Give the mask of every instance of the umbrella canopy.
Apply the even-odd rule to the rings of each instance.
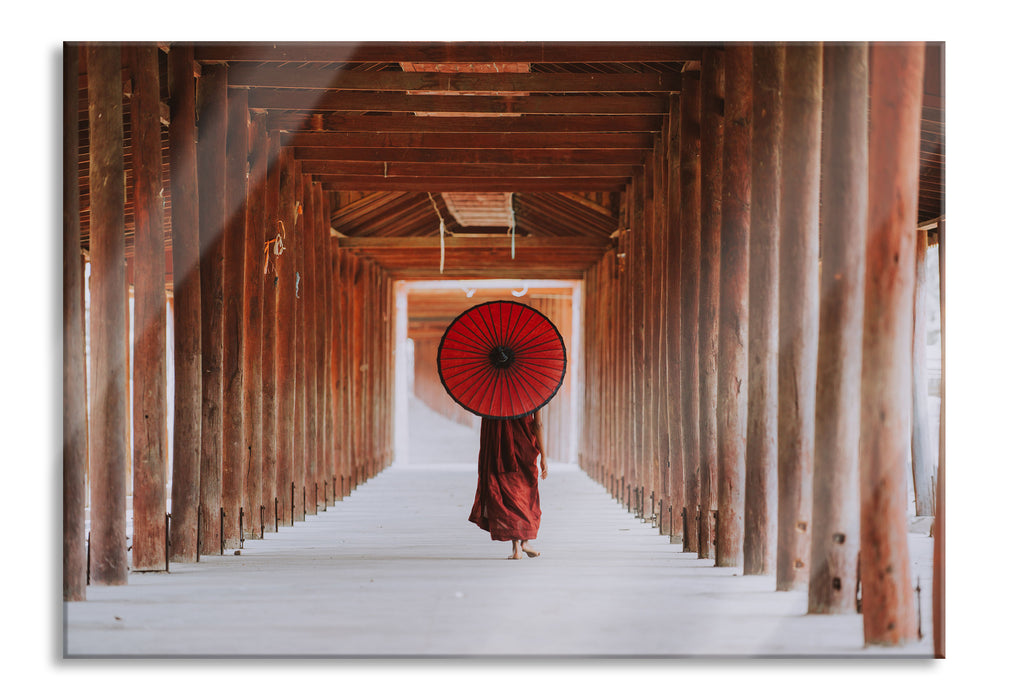
[[[439,376],[448,394],[465,409],[482,417],[499,419],[520,417],[534,412],[550,401],[561,386],[566,370],[566,354],[562,337],[552,322],[538,310],[515,301],[492,301],[472,307],[458,316],[447,328],[441,340],[438,353]]]

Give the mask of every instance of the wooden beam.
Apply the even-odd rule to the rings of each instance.
[[[327,131],[315,132],[294,132],[287,135],[289,145],[296,148],[365,149],[385,148],[390,149],[542,149],[567,150],[594,149],[649,149],[653,139],[649,132],[631,133],[584,132],[536,132],[514,133],[506,130],[507,123],[497,132],[342,132]],[[327,158],[340,155],[332,152]]]
[[[699,60],[701,53],[701,44],[686,42],[412,42],[209,42],[196,44],[196,57],[199,62],[240,61],[268,62],[373,63],[379,62],[458,63],[538,63],[667,62]]]
[[[196,84],[193,78],[191,46],[171,50],[168,57],[172,116],[169,128],[169,159],[172,200],[171,213],[174,329],[174,416],[172,482],[172,510],[170,524],[171,562],[195,562],[197,557],[198,513],[200,494],[200,471],[202,372],[200,288],[200,220],[197,174]]]
[[[619,191],[626,185],[626,178],[601,177],[572,178],[568,177],[520,177],[498,178],[493,177],[477,178],[455,177],[372,177],[366,176],[350,177],[322,175],[317,178],[327,190],[356,191],[485,192],[523,192],[546,191],[590,192],[599,191]]]
[[[133,200],[134,204],[134,310],[135,328],[133,336],[133,514],[132,569],[139,571],[164,570],[167,562],[166,542],[168,426],[167,419],[166,297],[164,215],[158,60],[158,48],[151,43],[125,48],[133,81],[130,110]]]
[[[722,187],[724,124],[724,56],[721,50],[705,49],[700,76],[701,102],[700,222],[699,271],[694,284],[699,286],[698,310],[696,335],[698,374],[694,400],[697,404],[698,442],[695,467],[698,472],[698,543],[694,546],[699,558],[713,559],[715,555],[715,511],[717,507],[718,487],[717,397],[720,245],[722,220]]]
[[[227,102],[226,66],[205,66],[198,83],[197,108],[199,137],[197,146],[199,194],[201,299],[202,403],[200,495],[200,555],[219,553],[222,463],[223,341],[223,235],[227,217],[224,201],[226,184]]]
[[[63,524],[62,573],[64,602],[86,600],[86,538],[85,527],[87,496],[88,439],[83,260],[80,243],[80,192],[78,172],[79,118],[77,77],[79,73],[81,46],[67,42],[63,48],[63,256],[62,260],[63,344],[63,403],[62,490]]]
[[[520,165],[641,165],[650,150],[650,146],[646,149],[469,149],[384,148],[341,149],[325,148],[294,148],[294,158],[305,162],[302,167],[307,172],[314,172],[311,168],[320,168],[322,163],[376,162],[381,163],[505,164]]]
[[[336,239],[340,248],[359,250],[405,249],[415,250],[440,249],[441,243],[437,235],[428,237],[402,237],[388,238],[366,237],[341,237]],[[585,250],[604,252],[614,246],[612,239],[602,239],[586,237],[571,237],[529,238],[518,237],[515,242],[516,249]],[[511,249],[512,236],[503,235],[474,238],[446,236],[444,243],[446,249]]]
[[[313,112],[367,112],[371,111],[416,113],[471,113],[504,115],[571,114],[594,115],[654,115],[663,113],[666,105],[665,98],[646,96],[593,96],[571,95],[528,96],[478,95],[411,95],[396,93],[335,92],[312,90],[278,90],[250,88],[249,107],[255,109],[308,111]]]
[[[751,185],[751,131],[753,108],[752,45],[741,44],[728,47],[725,52],[725,113],[723,167],[723,204],[719,296],[718,397],[718,522],[715,565],[734,567],[743,565],[743,532],[747,397],[748,393],[749,253]]]
[[[779,325],[780,206],[779,198],[782,169],[782,95],[786,47],[778,43],[756,45],[753,49],[753,100],[751,233],[749,271],[749,332],[746,424],[743,556],[743,574],[763,575],[774,572],[776,559],[778,497],[777,404]]]
[[[90,209],[91,304],[90,309],[91,397],[90,451],[89,455],[91,496],[90,561],[90,583],[100,585],[121,585],[128,582],[128,557],[126,539],[126,484],[128,407],[127,401],[125,237],[123,211],[125,188],[121,67],[121,50],[118,44],[88,44],[86,51],[89,83],[88,98]]]
[[[379,162],[357,161],[335,162],[304,159],[301,163],[303,173],[314,175],[326,175],[346,178],[356,176],[375,178],[524,178],[628,178],[641,168],[631,164],[480,163],[459,163]]]
[[[472,73],[334,70],[292,65],[253,65],[240,62],[234,64],[229,73],[229,85],[242,87],[329,90],[354,90],[384,92],[424,91],[429,92],[506,92],[541,93],[615,93],[678,92],[682,74],[673,72],[607,73],[534,73],[530,72]]]
[[[355,116],[336,113],[323,114],[321,127],[309,126],[303,115],[278,115],[270,113],[268,124],[270,130],[302,131],[345,132],[484,133],[569,133],[592,132],[619,133],[658,132],[661,128],[661,119],[654,115],[519,115],[494,119],[483,117],[449,117],[417,116],[404,114]]]
[[[864,639],[867,645],[901,645],[917,638],[907,536],[905,473],[911,393],[911,376],[908,358],[912,334],[915,217],[917,208],[918,148],[925,49],[921,43],[874,44],[870,53],[869,199],[866,264],[865,327],[863,343],[860,455],[860,532]]]

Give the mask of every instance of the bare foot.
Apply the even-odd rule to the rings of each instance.
[[[526,545],[526,541],[523,541],[521,545],[521,550],[526,553],[529,557],[533,558],[539,556],[540,554],[539,552],[530,548]]]
[[[510,559],[521,559],[522,555],[521,551],[517,551],[512,553],[509,557],[506,558]]]

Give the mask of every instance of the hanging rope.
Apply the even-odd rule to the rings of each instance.
[[[446,230],[444,220],[439,210],[431,193],[427,192],[428,197],[431,202],[440,223],[439,229],[440,243],[440,273],[444,273],[445,249],[445,234]]]

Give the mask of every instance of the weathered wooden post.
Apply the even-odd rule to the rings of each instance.
[[[276,322],[277,326],[276,375],[277,404],[276,409],[277,431],[277,497],[279,501],[281,523],[293,522],[293,504],[290,500],[291,491],[290,486],[294,479],[295,350],[295,291],[296,265],[293,236],[296,204],[294,190],[294,170],[293,155],[290,148],[280,148],[278,175],[279,216],[277,233],[283,237],[284,252],[273,260],[277,270]]]
[[[710,514],[717,505],[717,405],[719,282],[722,205],[724,78],[724,53],[722,49],[704,48],[702,56],[701,81],[701,197],[698,335],[698,422],[699,496],[698,543],[695,550],[700,558],[714,558],[714,535]]]
[[[700,281],[701,227],[701,98],[698,78],[690,76],[683,78],[681,95],[680,128],[681,147],[680,156],[681,256],[681,381],[683,436],[684,505],[689,515],[697,510],[699,502],[698,468],[699,464],[698,391],[698,312]],[[696,522],[689,516],[685,525],[683,551],[698,552],[698,538]]]
[[[238,548],[241,543],[239,516],[243,501],[245,474],[249,456],[245,435],[243,399],[245,381],[243,367],[245,338],[244,309],[246,215],[248,188],[249,117],[247,89],[227,89],[227,104],[226,185],[225,189],[226,223],[224,231],[224,272],[223,277],[224,309],[223,333],[222,478],[222,504],[225,511],[223,541],[226,548]]]
[[[257,259],[257,271],[263,276],[262,339],[262,501],[268,508],[273,504],[277,505],[278,515],[268,522],[267,531],[275,532],[279,518],[277,462],[278,458],[277,371],[279,320],[277,314],[277,303],[279,275],[277,257],[283,243],[280,224],[279,197],[280,162],[279,157],[279,134],[267,134],[268,163],[264,196],[265,237],[264,248]]]
[[[945,342],[947,330],[945,314],[945,221],[941,219],[938,223],[938,237],[941,341],[940,416],[938,467],[936,482],[936,511],[933,532],[934,543],[933,564],[933,590],[932,613],[934,656],[938,658],[945,658],[945,516],[946,511],[945,490],[945,418],[946,396],[945,388],[946,374],[946,346]]]
[[[808,609],[810,613],[844,614],[856,611],[858,536],[858,455],[861,365],[865,270],[865,232],[867,209],[868,48],[865,43],[830,44],[823,48],[823,142],[821,238],[822,253],[814,456]],[[803,130],[812,138],[820,109],[815,104],[806,104]],[[794,64],[797,71],[810,68],[806,60]],[[807,142],[804,149],[817,148],[810,158],[819,153],[819,146]],[[791,137],[799,136],[797,124]]]
[[[323,494],[323,506],[329,507],[329,493],[328,484],[332,483],[332,466],[330,444],[330,413],[328,372],[329,340],[328,333],[329,301],[328,258],[326,258],[328,233],[328,215],[325,210],[322,186],[320,182],[314,182],[313,189],[314,210],[316,218],[315,257],[315,276],[318,281],[316,317],[316,345],[317,349],[316,370],[318,406],[317,438],[318,442],[318,478],[322,483],[320,487]]]
[[[873,45],[870,55],[869,189],[860,448],[861,554],[864,636],[867,645],[899,645],[917,638],[908,549],[905,477],[911,390],[908,352],[911,345],[914,272],[914,241],[924,60],[924,46],[919,43]]]
[[[127,451],[126,430],[128,425],[126,335],[124,202],[125,198],[121,58],[120,44],[87,45],[89,132],[89,145],[91,292],[90,338],[91,366],[91,412],[89,456],[91,493],[90,563],[91,583],[99,585],[123,585],[128,579],[128,559],[126,539],[126,478]]]
[[[244,280],[243,303],[244,334],[243,357],[243,415],[245,447],[247,451],[246,474],[243,500],[251,514],[259,513],[263,500],[263,356],[263,249],[265,242],[265,206],[269,152],[264,112],[251,115],[248,194],[246,205],[246,227],[244,247]],[[245,524],[244,538],[258,538],[261,531],[251,516]]]
[[[166,559],[165,548],[167,500],[167,426],[166,287],[160,110],[160,90],[157,45],[144,43],[129,46],[126,50],[132,79],[131,124],[132,179],[134,212],[134,315],[135,321],[133,355],[133,518],[132,569],[140,571],[162,570]]]
[[[197,523],[200,494],[202,371],[200,255],[200,216],[197,174],[196,85],[192,45],[178,44],[171,47],[168,58],[171,119],[169,126],[169,161],[172,196],[172,246],[174,337],[174,401],[171,540],[171,561],[195,563],[197,556]]]
[[[202,397],[200,496],[200,517],[202,525],[200,554],[213,554],[219,551],[219,515],[221,504],[223,434],[222,430],[223,390],[223,236],[227,217],[224,203],[226,182],[227,104],[227,70],[225,65],[203,65],[197,88],[198,141],[197,158],[199,191],[201,303]]]
[[[928,245],[928,230],[916,230],[915,265],[915,282],[913,308],[913,334],[911,358],[912,370],[912,422],[911,439],[912,469],[916,516],[934,516],[933,478],[934,474],[928,401],[928,383],[926,338],[927,274],[926,260]]]
[[[749,242],[751,185],[750,166],[753,87],[752,72],[753,49],[749,44],[727,47],[725,54],[725,122],[724,129],[722,230],[719,278],[718,391],[718,528],[715,566],[741,566],[743,562],[743,530],[748,379],[747,375],[749,296]]]
[[[293,511],[295,519],[301,521],[305,520],[306,456],[306,335],[305,314],[306,280],[304,250],[305,246],[304,217],[304,185],[300,161],[295,161],[293,166],[294,170],[294,199],[296,204],[292,243],[295,272],[294,282],[295,292],[291,311],[295,314],[295,362],[293,370],[295,374],[294,424],[293,430],[294,448],[293,477],[295,488]]]
[[[81,232],[78,152],[79,144],[79,99],[80,45],[67,42],[63,46],[63,345],[63,560],[63,601],[78,601],[86,599],[86,538],[85,529],[88,445],[87,414],[83,261],[81,253]]]
[[[317,500],[315,496],[315,486],[321,482],[319,478],[318,446],[317,381],[316,311],[318,288],[315,261],[316,215],[316,203],[313,194],[314,189],[309,175],[302,175],[303,225],[300,229],[302,240],[303,273],[302,282],[304,313],[303,327],[304,339],[303,371],[305,379],[305,486],[308,496],[305,501],[306,515],[317,513]]]
[[[822,50],[815,44],[796,44],[787,48],[784,111],[784,150],[782,172],[781,210],[778,402],[779,498],[777,566],[776,586],[778,590],[792,590],[807,583],[809,576],[810,523],[812,515],[812,477],[815,418],[818,306],[819,204],[820,118],[822,98]]]
[[[777,428],[778,296],[780,241],[779,203],[783,117],[781,104],[784,77],[785,49],[781,44],[756,45],[753,50],[753,99],[751,235],[749,273],[749,302],[748,395],[745,462],[744,547],[743,574],[768,574],[775,570],[777,539]]]
[[[666,205],[666,238],[664,264],[666,299],[666,331],[662,342],[667,346],[666,395],[669,448],[668,487],[666,495],[672,511],[679,514],[684,506],[684,435],[681,375],[682,369],[681,336],[682,281],[680,255],[682,248],[680,206],[680,99],[675,97],[670,99],[669,126],[669,141],[667,150]],[[683,540],[682,519],[668,519],[666,533]]]

